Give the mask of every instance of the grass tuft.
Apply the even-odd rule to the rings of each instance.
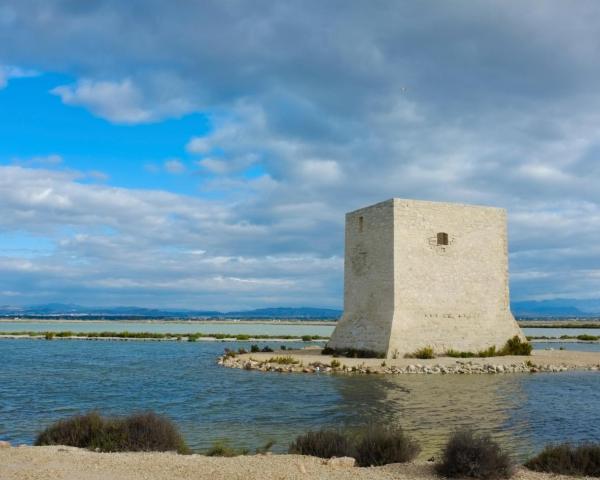
[[[548,445],[535,457],[526,462],[525,466],[532,470],[558,474],[580,476],[600,477],[600,443],[586,443],[579,445],[573,445],[566,443],[556,445]]]
[[[445,477],[452,478],[468,477],[479,479],[488,479],[511,478],[514,469],[510,458],[489,435],[477,435],[469,430],[462,430],[452,434],[442,454],[442,460],[436,467],[437,472]]]
[[[355,457],[358,465],[363,467],[384,465],[392,463],[403,463],[411,461],[417,456],[421,449],[418,443],[410,438],[401,428],[388,426],[375,425],[371,425],[360,435],[355,448]]]
[[[48,445],[65,445],[107,452],[138,451],[176,451],[180,453],[189,453],[189,449],[175,425],[165,417],[149,412],[135,414],[125,417],[103,417],[95,411],[86,414],[76,416],[54,423],[38,435],[35,441],[35,446]]]
[[[242,449],[238,450],[232,447],[227,440],[219,440],[214,442],[208,450],[205,455],[212,457],[234,457],[242,455],[246,455],[249,453],[247,449]]]
[[[427,359],[431,359],[435,358],[435,354],[433,348],[429,346],[428,346],[420,348],[412,353],[408,353],[403,357],[408,358]]]
[[[266,362],[271,363],[273,363],[285,365],[290,365],[299,364],[300,362],[292,357],[290,356],[275,356],[277,357],[272,357]]]
[[[324,429],[317,431],[310,431],[297,437],[295,441],[291,443],[288,450],[290,454],[297,454],[325,458],[352,456],[352,446],[347,435],[337,430],[331,430]]]

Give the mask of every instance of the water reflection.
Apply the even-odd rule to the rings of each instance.
[[[414,435],[423,445],[423,458],[437,455],[441,447],[454,429],[466,427],[488,432],[515,454],[525,451],[529,441],[527,420],[518,414],[519,407],[527,402],[527,393],[516,376],[467,375],[443,376],[432,375],[424,377],[415,375],[402,377],[379,378],[352,377],[336,384],[341,398],[339,404],[340,414],[353,426],[372,422],[399,425]]]

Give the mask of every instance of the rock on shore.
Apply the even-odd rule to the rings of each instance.
[[[309,373],[370,374],[391,374],[395,375],[408,374],[497,374],[520,373],[561,372],[576,370],[600,371],[600,352],[550,351],[534,351],[533,356],[509,356],[465,359],[446,357],[425,360],[411,359],[385,359],[335,358],[329,355],[320,355],[320,349],[309,348],[304,350],[284,351],[273,353],[256,353],[231,356],[225,355],[218,358],[218,363],[224,367],[270,372]]]

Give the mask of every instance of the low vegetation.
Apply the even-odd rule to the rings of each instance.
[[[16,336],[43,337],[47,339],[62,338],[90,338],[88,339],[101,338],[134,339],[169,340],[180,340],[187,338],[188,341],[193,342],[203,338],[213,338],[219,340],[235,340],[240,341],[277,339],[309,341],[320,340],[325,340],[329,338],[317,335],[306,336],[288,335],[266,335],[262,334],[258,335],[236,334],[210,333],[192,333],[188,334],[172,333],[130,332],[126,331],[120,332],[114,332],[110,331],[102,332],[84,332],[62,331],[58,332],[42,331],[18,331],[16,332],[0,332],[0,336]]]
[[[299,364],[300,362],[292,357],[288,355],[289,356],[280,356],[272,357],[266,362],[271,363],[273,363],[285,365],[290,365]]]
[[[437,472],[446,478],[456,478],[467,477],[479,479],[491,479],[508,478],[512,476],[514,468],[510,458],[489,435],[477,435],[467,429],[452,434],[442,453],[442,459],[436,466]]]
[[[341,457],[346,456],[355,458],[358,466],[375,466],[412,461],[420,451],[420,446],[399,428],[387,426],[372,425],[354,434],[348,431],[325,429],[317,431],[311,431],[299,436],[289,447],[289,453],[308,455],[324,458]]]
[[[331,355],[335,357],[358,358],[385,358],[385,353],[370,350],[358,349],[335,349],[327,346],[320,352],[324,355]]]
[[[323,458],[353,456],[352,444],[347,434],[338,430],[327,429],[323,429],[318,431],[310,431],[297,437],[295,441],[290,444],[288,452],[292,454],[308,455]]]
[[[364,467],[385,465],[391,463],[403,463],[411,461],[417,456],[421,449],[418,443],[412,439],[399,427],[383,426],[371,425],[358,437],[358,440],[354,448],[357,464]]]
[[[179,453],[189,453],[189,449],[177,428],[171,421],[164,417],[151,412],[135,414],[125,417],[104,417],[96,412],[92,412],[59,421],[50,426],[38,435],[35,441],[35,445],[65,445],[105,452],[144,451],[175,451]]]
[[[515,336],[508,340],[505,345],[499,353],[502,355],[506,355],[527,356],[531,355],[532,348],[533,348],[531,344],[527,342],[523,342],[519,336]]]
[[[206,451],[205,455],[213,457],[233,457],[242,455],[246,455],[250,452],[246,449],[236,449],[230,445],[227,440],[218,440]]]
[[[504,346],[499,350],[493,345],[485,349],[474,352],[468,351],[460,351],[453,349],[447,350],[443,355],[456,358],[484,358],[510,355],[521,356],[530,356],[533,346],[527,342],[523,342],[517,335],[506,341]],[[404,358],[431,359],[436,357],[435,353],[432,347],[423,347],[412,353],[406,354]]]
[[[408,353],[404,355],[404,358],[431,359],[435,358],[435,356],[434,351],[432,347],[427,346],[422,348],[418,349],[412,353]]]
[[[558,474],[580,476],[600,477],[600,443],[586,443],[579,445],[573,445],[565,443],[563,444],[546,446],[538,455],[525,463],[526,467],[532,470]]]

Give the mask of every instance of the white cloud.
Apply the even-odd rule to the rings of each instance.
[[[168,173],[173,174],[181,174],[185,172],[186,168],[184,164],[178,159],[169,159],[164,162],[164,168]]]
[[[277,253],[283,233],[291,228],[285,224],[264,228],[249,222],[236,212],[238,206],[221,201],[211,201],[159,191],[148,191],[110,187],[105,185],[80,183],[78,173],[11,166],[0,168],[0,231],[22,231],[51,241],[55,247],[28,258],[0,256],[0,290],[14,291],[24,282],[30,287],[22,294],[22,301],[28,303],[60,298],[87,303],[91,300],[102,303],[232,309],[263,305],[269,299],[277,299],[284,304],[300,305],[308,291],[315,304],[336,306],[340,304],[339,285],[331,279],[340,276],[342,266],[341,257],[317,255],[308,247],[294,255]]]
[[[71,2],[46,1],[43,15],[32,15],[27,4],[15,1],[0,34],[0,56],[15,64],[43,65],[49,70],[67,73],[80,80],[53,90],[68,105],[79,105],[110,122],[131,124],[145,123],[195,112],[210,119],[209,134],[202,123],[185,148],[205,175],[198,175],[200,192],[218,201],[81,184],[69,173],[10,172],[24,191],[2,190],[0,213],[5,229],[21,228],[47,233],[77,227],[89,234],[79,240],[56,233],[66,257],[89,262],[110,278],[136,285],[144,268],[161,267],[174,282],[192,275],[212,282],[237,278],[296,279],[295,288],[307,298],[340,298],[343,213],[392,196],[489,204],[509,208],[514,297],[582,295],[600,291],[598,255],[591,247],[600,235],[600,194],[596,179],[600,176],[599,89],[600,63],[600,7],[595,1],[564,5],[555,1],[525,12],[519,1],[455,2],[450,5],[384,0],[381,8],[350,0],[342,9],[328,2],[262,3],[258,17],[256,5],[234,0],[228,9],[216,0],[175,10],[158,1],[149,0],[142,10],[126,2],[109,8],[80,9]],[[180,254],[164,253],[166,248],[207,251],[193,271],[181,270]],[[81,265],[65,262],[78,280],[96,277],[93,269],[80,274]],[[301,266],[291,256],[309,265],[315,258],[314,275],[296,273]],[[116,237],[97,235],[94,224],[118,230]],[[116,264],[130,265],[133,278],[120,278]],[[158,162],[146,168],[163,173],[166,165]],[[270,255],[283,260],[281,273],[275,261],[262,261]],[[287,299],[280,289],[267,298]],[[250,265],[262,274],[243,270]],[[119,28],[126,20],[133,28]]]
[[[0,64],[0,90],[6,87],[10,79],[17,78],[23,78],[37,76],[38,74],[36,71],[23,69],[17,66],[3,65]]]
[[[102,81],[95,81],[88,79],[82,79],[75,85],[67,85],[56,87],[50,92],[59,96],[65,104],[75,106],[83,106],[96,115],[117,123],[144,123],[154,120],[152,112],[143,108],[142,104],[142,95],[129,78],[120,82]]]

